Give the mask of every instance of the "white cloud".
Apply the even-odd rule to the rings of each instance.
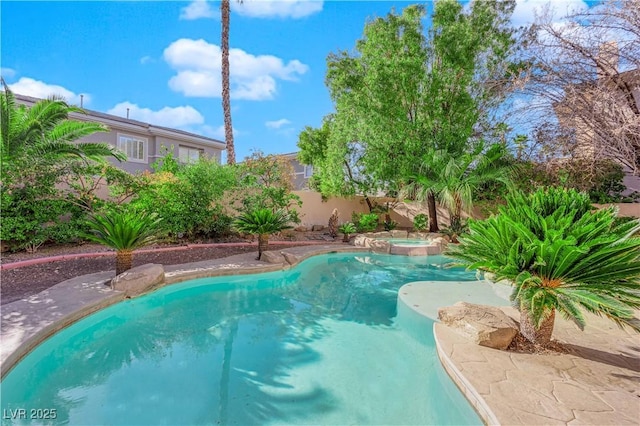
[[[222,125],[215,127],[208,125],[204,125],[199,129],[202,135],[225,141],[225,134],[224,125]],[[234,135],[236,133],[234,128]]]
[[[301,18],[322,11],[323,5],[323,1],[305,0],[279,0],[275,1],[265,0],[248,0],[241,3],[233,1],[231,3],[231,8],[236,12],[245,16],[261,18]]]
[[[181,9],[179,20],[193,20],[205,18],[213,18],[217,16],[217,15],[206,0],[194,0],[187,6]]]
[[[155,62],[155,61],[152,57],[147,55],[148,56],[145,56],[140,59],[140,63],[144,65],[145,64]]]
[[[177,74],[170,79],[169,86],[172,90],[182,93],[187,96],[200,97],[221,97],[221,51],[219,46],[209,43],[204,40],[179,39],[167,47],[164,51],[164,59],[173,68],[177,70]],[[271,55],[253,55],[240,49],[230,49],[229,57],[230,65],[231,97],[235,99],[256,100],[272,99],[277,91],[276,79],[294,81],[301,75],[307,72],[308,66],[297,60],[292,60],[285,64],[283,60]]]
[[[265,126],[272,129],[279,129],[284,126],[292,123],[288,120],[283,118],[283,119],[273,121],[269,121],[265,122]]]
[[[3,67],[1,67],[0,70],[0,76],[2,76],[4,78],[11,78],[15,76],[16,75],[16,71],[14,69]]]
[[[511,20],[512,24],[516,26],[531,24],[535,20],[536,14],[541,14],[548,8],[552,11],[556,20],[568,14],[585,10],[589,7],[586,2],[582,0],[518,0]]]
[[[198,125],[204,123],[204,118],[200,112],[190,106],[166,107],[156,111],[146,108],[142,108],[135,104],[126,101],[117,104],[106,113],[123,117],[127,117],[127,109],[129,109],[129,118],[135,120],[163,126],[167,127],[180,128],[191,125]]]
[[[38,98],[47,98],[54,95],[63,97],[68,103],[79,105],[80,103],[80,95],[73,92],[61,86],[49,84],[26,77],[22,77],[15,83],[7,85],[15,93]],[[89,95],[83,93],[83,106],[85,106],[89,103],[91,99]]]

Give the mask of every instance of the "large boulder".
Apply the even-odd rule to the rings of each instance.
[[[389,254],[390,252],[391,245],[389,241],[381,240],[370,240],[369,242],[369,246],[373,252],[378,253]]]
[[[446,307],[438,309],[438,317],[442,323],[452,328],[480,345],[503,350],[507,348],[518,332],[518,324],[510,317],[503,312],[500,308],[489,306],[472,304],[465,302],[459,302],[452,306]]]
[[[261,260],[268,263],[275,264],[286,264],[287,262],[285,258],[281,252],[279,251],[266,251],[262,253],[262,255]]]
[[[369,248],[371,239],[362,234],[358,234],[355,238],[354,241],[354,245],[357,247],[364,247]]]
[[[147,292],[153,289],[163,283],[165,278],[165,274],[163,265],[157,264],[145,264],[131,269],[117,276],[111,281],[111,285],[114,290],[123,291],[126,297],[134,297]]]

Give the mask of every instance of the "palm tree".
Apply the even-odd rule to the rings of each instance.
[[[640,322],[634,318],[634,309],[640,308],[640,237],[632,235],[640,229],[640,221],[614,222],[616,213],[613,208],[593,212],[588,195],[572,190],[548,188],[527,196],[516,192],[507,198],[507,205],[499,210],[499,214],[483,221],[469,220],[470,234],[460,238],[460,246],[449,247],[448,254],[469,267],[495,273],[497,279],[508,279],[514,284],[511,299],[521,313],[520,329],[522,336],[537,344],[547,345],[551,339],[556,311],[582,329],[586,325],[581,309],[613,320],[620,326],[628,326],[640,332]]]
[[[258,234],[258,255],[257,260],[260,260],[263,252],[268,249],[268,241],[269,235],[292,227],[286,224],[289,222],[289,214],[279,210],[275,212],[267,208],[259,208],[244,213],[236,219],[234,226],[240,232],[248,234]]]
[[[0,144],[2,163],[11,162],[21,159],[28,159],[30,163],[46,159],[53,160],[69,157],[102,161],[104,157],[111,156],[121,161],[126,160],[126,156],[120,151],[105,143],[73,143],[78,139],[97,132],[108,132],[108,128],[100,123],[76,121],[69,119],[69,112],[84,113],[82,109],[67,104],[63,99],[56,97],[38,101],[30,109],[24,105],[17,105],[13,94],[2,80],[4,92],[0,93]]]
[[[412,194],[417,200],[426,201],[432,194],[448,210],[450,219],[450,229],[458,230],[463,228],[461,221],[462,212],[471,210],[473,203],[473,195],[481,186],[490,182],[501,182],[505,184],[509,183],[510,168],[501,163],[505,153],[504,144],[493,144],[486,151],[483,143],[478,143],[472,151],[458,155],[454,155],[444,150],[436,150],[429,153],[423,164],[422,173],[414,177],[413,182],[404,189],[404,194]]]
[[[231,116],[230,95],[230,77],[229,54],[230,7],[230,0],[221,0],[221,54],[222,94],[222,103],[224,118],[225,138],[227,154],[227,163],[232,165],[236,164],[235,153],[235,149]]]
[[[141,213],[133,211],[111,212],[100,215],[93,215],[87,224],[91,232],[81,235],[91,241],[105,245],[116,250],[116,276],[132,268],[133,251],[138,248],[156,242],[159,234],[159,224],[162,220],[154,214]]]

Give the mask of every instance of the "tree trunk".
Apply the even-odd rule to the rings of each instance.
[[[437,215],[435,195],[433,192],[429,192],[428,195],[427,200],[429,219],[429,232],[439,232],[438,222],[437,219]]]
[[[132,264],[133,250],[118,250],[116,254],[116,276],[132,268]]]
[[[550,316],[543,321],[539,329],[536,329],[535,325],[531,322],[529,311],[521,308],[520,323],[520,332],[525,338],[531,342],[542,346],[546,346],[550,343],[554,326],[555,314],[555,310],[553,310]]]
[[[260,260],[263,252],[267,250],[268,246],[268,242],[269,236],[268,234],[259,234],[258,237],[258,256],[257,260]]]
[[[364,198],[364,199],[368,207],[370,213],[371,213],[374,207],[371,201],[367,195],[365,193]]]
[[[235,164],[236,162],[232,123],[231,117],[230,96],[230,77],[229,54],[229,40],[230,18],[230,0],[221,0],[221,25],[222,29],[221,40],[221,51],[222,97],[222,103],[224,119],[225,138],[227,155],[227,164]]]

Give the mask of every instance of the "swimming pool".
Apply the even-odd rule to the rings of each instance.
[[[26,419],[3,419],[3,423],[137,424],[482,424],[479,418],[442,369],[435,352],[430,326],[420,340],[411,337],[395,322],[397,289],[407,282],[426,280],[473,280],[476,276],[463,270],[444,269],[442,256],[410,257],[357,253],[324,255],[310,258],[291,270],[261,274],[201,279],[166,287],[148,295],[109,307],[61,331],[34,350],[5,377],[1,384],[3,418],[25,408]],[[55,420],[49,421],[30,417],[31,410],[55,410]]]

